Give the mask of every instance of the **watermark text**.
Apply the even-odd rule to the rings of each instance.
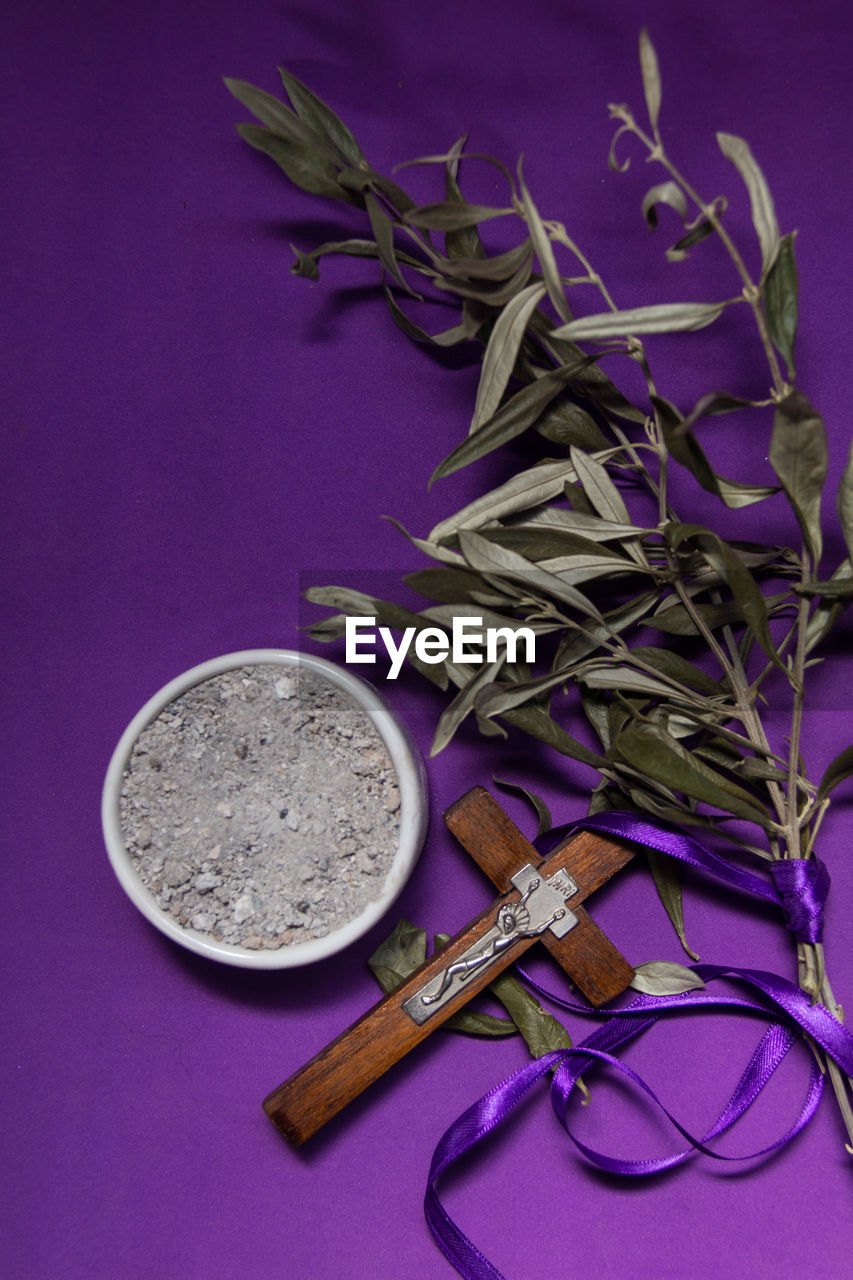
[[[523,645],[523,661],[535,663],[535,633],[529,627],[484,627],[482,616],[453,618],[450,633],[440,626],[406,627],[397,640],[391,629],[385,626],[376,627],[376,617],[347,617],[345,627],[345,663],[376,663],[376,648],[381,643],[391,660],[387,679],[396,679],[411,648],[422,663],[438,664],[450,658],[454,664],[493,663],[505,652],[508,663],[516,662],[519,645]]]

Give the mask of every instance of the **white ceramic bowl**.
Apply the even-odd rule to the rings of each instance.
[[[379,694],[363,680],[329,661],[290,650],[258,649],[228,654],[203,663],[172,680],[145,704],[122,735],[108,766],[102,797],[102,823],[108,855],[119,882],[142,914],[169,938],[192,951],[218,961],[245,968],[278,969],[305,965],[339,952],[367,932],[388,912],[412,873],[425,839],[428,812],[425,769],[421,758],[405,729]],[[275,950],[254,950],[220,941],[182,925],[160,907],[139,876],[125,842],[120,819],[120,798],[125,771],[139,735],[169,704],[193,686],[230,670],[259,664],[305,667],[348,694],[369,718],[383,740],[396,772],[400,795],[400,821],[398,846],[380,897],[370,903],[359,915],[323,937],[282,946]]]

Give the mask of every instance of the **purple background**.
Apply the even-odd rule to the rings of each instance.
[[[431,468],[465,433],[476,382],[471,367],[451,372],[397,333],[368,268],[329,260],[317,285],[290,277],[290,240],[305,248],[342,228],[332,208],[293,191],[272,165],[240,144],[232,125],[247,115],[223,89],[226,74],[275,90],[281,62],[341,111],[378,167],[444,148],[466,129],[472,146],[514,164],[520,151],[539,209],[564,220],[628,306],[656,298],[715,298],[738,290],[712,245],[672,268],[661,252],[678,234],[668,212],[657,235],[644,231],[638,202],[654,175],[638,154],[625,176],[608,171],[608,100],[643,106],[635,51],[639,25],[648,24],[663,66],[665,139],[705,191],[732,195],[731,227],[752,249],[746,198],[713,139],[718,128],[747,136],[772,185],[783,230],[797,229],[801,290],[800,381],[827,419],[835,477],[846,458],[849,404],[851,10],[848,3],[519,3],[236,3],[232,0],[32,3],[5,16],[2,193],[5,258],[3,785],[4,1132],[2,1273],[14,1277],[378,1277],[451,1275],[423,1223],[421,1203],[431,1152],[447,1124],[526,1058],[520,1040],[489,1043],[437,1034],[299,1154],[289,1150],[260,1111],[260,1098],[372,1003],[377,991],[363,961],[401,913],[433,930],[458,928],[488,900],[488,889],[441,828],[440,812],[470,785],[504,775],[544,791],[560,818],[582,814],[591,773],[545,760],[523,740],[497,751],[467,731],[429,765],[433,825],[418,869],[392,917],[339,959],[279,976],[221,968],[173,947],[138,915],[113,878],[100,837],[99,790],[114,743],[138,707],[167,680],[203,659],[249,646],[302,644],[299,587],[340,577],[385,587],[422,562],[382,514],[421,534],[503,472],[494,460],[425,491]],[[541,1093],[447,1192],[455,1217],[512,1280],[570,1274],[642,1278],[850,1274],[850,1168],[831,1101],[792,1148],[756,1169],[697,1159],[673,1175],[630,1185],[599,1176],[577,1158]],[[754,1021],[695,1016],[632,1049],[631,1060],[697,1130],[726,1098],[759,1033]],[[760,966],[793,976],[791,948],[777,920],[691,880],[687,906],[689,937],[705,961]],[[710,388],[762,389],[766,373],[735,329],[651,346],[661,391],[684,407]],[[639,868],[599,895],[595,916],[633,961],[683,958]],[[843,797],[825,824],[821,848],[834,876],[826,953],[839,998],[853,1004],[853,886]],[[600,1085],[584,1131],[616,1155],[657,1154],[670,1140],[619,1089]],[[850,666],[843,663],[817,685],[805,746],[813,777],[850,740]],[[749,1151],[791,1123],[806,1076],[802,1054],[729,1149]],[[411,678],[388,686],[378,679],[427,752],[439,704]],[[719,426],[728,474],[765,474],[766,440]],[[788,537],[778,503],[742,524],[769,537]],[[495,198],[490,175],[475,171],[483,198]],[[530,831],[527,808],[510,798],[509,810]]]

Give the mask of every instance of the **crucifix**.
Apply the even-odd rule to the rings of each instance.
[[[263,1100],[264,1110],[292,1145],[300,1145],[405,1054],[451,1016],[539,939],[595,1007],[603,1004],[627,988],[635,971],[588,915],[581,903],[633,857],[633,850],[592,832],[577,832],[564,839],[543,859],[488,792],[476,786],[444,813],[445,824],[502,895],[400,985]]]

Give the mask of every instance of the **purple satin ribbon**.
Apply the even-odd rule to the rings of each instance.
[[[719,1160],[748,1160],[763,1156],[789,1143],[811,1119],[822,1095],[823,1077],[814,1056],[809,1054],[810,1076],[805,1099],[797,1119],[781,1137],[764,1149],[741,1156],[722,1155],[709,1146],[744,1114],[768,1083],[794,1043],[805,1033],[831,1057],[847,1076],[853,1076],[853,1036],[823,1005],[813,1004],[797,986],[768,972],[701,964],[691,968],[705,983],[727,977],[745,986],[761,999],[713,995],[704,989],[667,997],[638,996],[624,1009],[595,1011],[609,1020],[574,1048],[553,1052],[528,1063],[479,1100],[450,1126],[435,1149],[425,1199],[425,1214],[436,1243],[461,1276],[469,1280],[504,1280],[499,1271],[455,1224],[438,1197],[437,1184],[444,1172],[506,1119],[534,1085],[553,1071],[550,1087],[552,1105],[561,1125],[586,1159],[607,1172],[629,1176],[654,1174],[677,1165],[698,1151]],[[612,1052],[654,1026],[660,1018],[688,1009],[711,1006],[755,1012],[778,1019],[766,1029],[722,1113],[700,1138],[689,1133],[636,1073]],[[829,874],[816,859],[770,863],[772,883],[731,865],[686,833],[647,822],[632,814],[613,812],[596,816],[548,834],[547,847],[552,847],[574,829],[596,830],[664,852],[784,910],[789,928],[799,940],[817,942],[822,936],[821,914],[829,885]],[[575,1136],[569,1124],[569,1099],[579,1076],[600,1064],[619,1071],[659,1109],[688,1144],[673,1154],[649,1159],[627,1160],[596,1151]],[[523,975],[532,986],[564,1007],[588,1014],[590,1010],[549,993]]]
[[[661,852],[713,876],[727,884],[782,909],[785,913],[788,926],[799,942],[821,942],[823,934],[823,910],[830,885],[829,872],[817,858],[780,860],[767,863],[771,884],[752,872],[728,862],[697,839],[678,829],[650,822],[628,812],[612,811],[590,817],[551,831],[536,847],[543,854],[575,830],[593,830]]]
[[[830,885],[830,877],[825,865],[816,858],[780,860],[771,863],[769,869],[786,913],[787,925],[799,942],[821,942],[823,935],[823,909]]]

